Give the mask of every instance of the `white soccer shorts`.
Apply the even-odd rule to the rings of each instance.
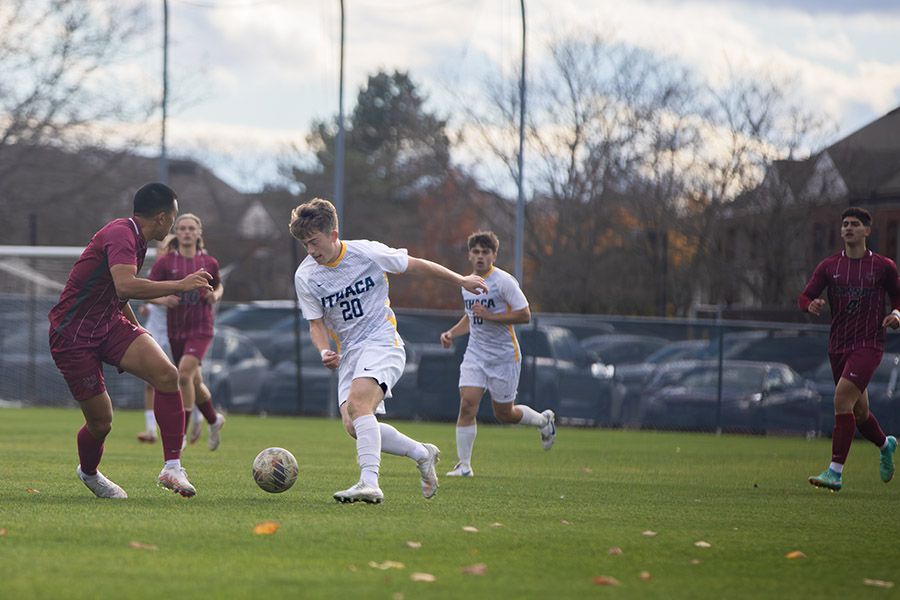
[[[351,384],[353,379],[362,378],[372,378],[385,388],[385,399],[392,397],[391,390],[401,377],[405,367],[406,354],[403,346],[365,346],[352,349],[341,355],[341,363],[339,369],[338,406],[344,405],[348,398]],[[375,414],[386,414],[383,400],[375,410]]]
[[[472,361],[464,360],[460,367],[459,387],[475,387],[488,390],[491,396],[492,401],[499,403],[506,403],[513,402],[516,397],[521,368],[521,361],[505,363],[483,364]]]

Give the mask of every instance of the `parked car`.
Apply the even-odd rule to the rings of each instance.
[[[584,349],[595,354],[602,363],[618,367],[622,365],[639,363],[643,362],[653,353],[670,343],[666,338],[629,334],[607,334],[588,337],[579,342]]]
[[[613,370],[582,348],[573,334],[568,329],[552,326],[522,327],[517,333],[522,355],[522,367],[518,390],[518,402],[529,405],[536,410],[552,409],[562,421],[569,419],[592,423],[608,423],[612,406],[619,401],[624,389],[615,379]],[[444,353],[422,354],[419,366],[419,387],[425,412],[429,417],[446,420],[455,419],[458,414],[459,400],[458,386],[460,365],[466,346],[460,338],[454,341],[455,350],[452,354]],[[479,407],[478,418],[483,421],[495,422],[490,400],[487,393]]]
[[[642,402],[641,422],[646,426],[709,429],[720,425],[724,429],[759,432],[770,430],[815,431],[819,428],[819,413],[821,409],[821,395],[788,364],[730,360],[724,362],[720,371],[718,361],[703,361],[670,370],[661,376],[668,381],[649,390]],[[721,409],[717,408],[720,376],[721,380]]]
[[[270,361],[264,357],[251,340],[236,329],[219,325],[216,329],[213,341],[202,364],[203,375],[215,403],[224,407],[239,408],[252,405],[269,373]]]
[[[790,331],[770,331],[758,335],[753,339],[748,336],[732,338],[734,343],[725,345],[725,354],[727,358],[735,360],[778,362],[787,364],[806,377],[811,377],[813,371],[819,367],[822,357],[828,346],[828,333],[822,331],[802,332]]]
[[[681,361],[705,358],[712,358],[712,354],[715,350],[707,340],[684,340],[666,344],[648,356],[643,362],[627,364],[616,365],[615,370],[616,379],[626,387],[623,402],[612,415],[613,420],[624,423],[635,423],[639,417],[640,399],[645,385],[660,366]]]

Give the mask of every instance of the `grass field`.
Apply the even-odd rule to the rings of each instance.
[[[83,422],[77,409],[0,409],[0,531],[0,598],[382,598],[390,600],[425,598],[770,598],[823,597],[886,598],[900,595],[900,480],[885,486],[878,477],[876,449],[863,440],[854,442],[840,494],[816,490],[805,479],[825,468],[831,441],[561,428],[553,451],[543,452],[536,430],[480,426],[472,479],[441,478],[440,492],[428,502],[421,495],[416,467],[410,459],[385,456],[380,471],[384,505],[340,505],[331,500],[332,493],[358,480],[354,444],[337,421],[230,415],[219,450],[210,454],[203,440],[185,451],[182,459],[199,494],[186,500],[154,485],[161,465],[161,447],[141,445],[133,438],[144,422],[141,412],[118,411],[100,470],[128,491],[128,500],[99,500],[76,478],[75,432]],[[290,448],[300,463],[300,481],[286,493],[272,496],[256,488],[249,469],[256,453],[269,445]],[[453,424],[395,423],[415,439],[434,442],[444,451],[439,476],[455,463]],[[254,526],[269,520],[281,524],[273,535],[254,535]],[[898,587],[887,589],[864,584],[864,579],[896,582]],[[485,575],[463,574],[463,568],[482,562]],[[596,585],[598,575],[617,579],[618,588]],[[434,575],[434,582],[413,581],[414,572]],[[801,551],[807,558],[786,559],[791,551]],[[389,560],[404,566],[379,569]]]

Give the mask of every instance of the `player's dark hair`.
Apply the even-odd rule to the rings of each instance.
[[[133,203],[133,215],[151,219],[161,212],[167,212],[173,209],[177,196],[174,190],[168,186],[162,183],[155,182],[145,184],[135,193]]]
[[[318,232],[328,234],[338,230],[337,214],[334,206],[326,200],[316,198],[298,206],[292,211],[290,229],[292,236],[301,241],[309,239]]]
[[[842,212],[841,217],[842,220],[848,217],[857,217],[863,225],[870,228],[872,221],[872,216],[868,210],[858,207],[851,207],[853,206],[847,208]]]
[[[477,231],[469,236],[467,242],[467,246],[470,251],[474,246],[479,246],[490,249],[493,253],[497,253],[499,246],[499,238],[491,231]]]

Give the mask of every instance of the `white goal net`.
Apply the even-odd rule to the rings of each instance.
[[[79,247],[17,246],[0,246],[0,405],[75,405],[70,393],[49,352],[49,328],[48,313],[58,300],[73,265],[84,249]],[[142,383],[127,374],[116,378],[114,369],[104,364],[104,375],[112,397],[123,396],[122,401],[140,402]],[[154,254],[152,250],[148,252],[143,272],[147,272],[152,265]],[[121,393],[114,395],[112,389],[117,386],[125,386]],[[137,393],[139,398],[130,398]]]

